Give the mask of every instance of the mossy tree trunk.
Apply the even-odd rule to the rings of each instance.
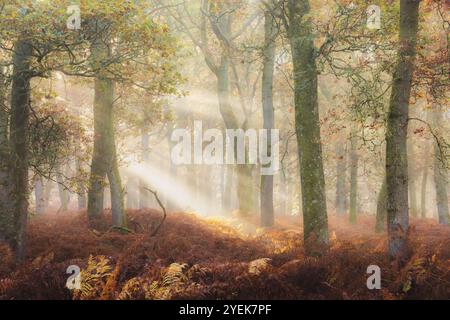
[[[28,158],[30,95],[31,91],[30,82],[31,78],[30,65],[30,58],[32,54],[32,47],[26,40],[18,40],[14,47],[13,68],[13,73],[11,93],[11,114],[9,130],[10,134],[10,164],[9,168],[11,175],[11,192],[7,201],[12,203],[11,211],[12,217],[8,215],[8,224],[6,237],[11,246],[17,261],[21,261],[25,258],[27,218],[28,212]]]
[[[10,167],[10,156],[9,133],[8,127],[9,125],[9,113],[7,108],[6,95],[7,84],[6,83],[6,78],[0,69],[0,241],[10,242],[14,235],[13,224],[13,219],[12,202],[10,199],[12,183],[9,169]]]
[[[389,254],[391,258],[403,263],[407,258],[408,252],[407,245],[409,226],[408,201],[408,171],[407,148],[407,136],[409,105],[412,78],[416,53],[416,47],[418,28],[418,16],[420,0],[401,0],[400,7],[400,31],[398,56],[393,76],[393,80],[388,116],[386,138],[386,172]]]
[[[289,27],[288,34],[292,53],[295,97],[295,127],[299,152],[299,161],[301,181],[302,205],[304,228],[305,250],[308,255],[321,254],[328,246],[329,241],[328,232],[328,223],[325,192],[325,188],[320,131],[318,99],[318,81],[316,63],[316,51],[314,47],[314,37],[309,19],[310,9],[309,0],[289,0],[289,8],[288,13]]]
[[[91,167],[90,185],[88,195],[88,216],[92,222],[102,214],[104,196],[105,178],[107,175],[109,181],[111,196],[112,220],[114,226],[126,226],[126,216],[124,210],[124,195],[118,165],[116,149],[113,117],[114,113],[114,82],[100,71],[95,79],[94,116],[94,146]],[[109,49],[105,42],[100,42],[93,44],[93,60],[104,58],[110,55]]]
[[[377,200],[376,219],[375,231],[378,233],[384,232],[385,230],[387,211],[387,191],[386,178],[384,177],[378,196]]]

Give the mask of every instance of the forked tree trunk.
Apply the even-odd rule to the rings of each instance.
[[[114,94],[114,84],[112,80],[107,78],[100,71],[95,80],[94,115],[94,147],[91,168],[90,186],[88,194],[88,216],[92,222],[103,213],[104,187],[105,178],[107,175],[110,185],[111,203],[113,219],[113,225],[118,226],[126,226],[126,217],[124,209],[124,195],[122,187],[118,165],[115,140],[113,114]],[[104,43],[95,43],[93,46],[93,59],[100,59],[110,56],[109,50]]]

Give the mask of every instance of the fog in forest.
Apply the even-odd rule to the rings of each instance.
[[[0,1],[0,299],[418,299],[449,299],[450,208],[449,7],[448,1],[280,0],[136,0],[24,1]],[[75,265],[81,271],[78,286],[69,285],[65,268]],[[383,276],[380,285],[369,286],[370,266],[379,267]],[[40,272],[40,282],[27,282],[30,264]],[[222,279],[225,271],[243,282]],[[53,285],[43,285],[51,277]]]

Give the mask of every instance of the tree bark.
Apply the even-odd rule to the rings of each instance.
[[[35,178],[34,188],[35,194],[35,214],[37,215],[41,215],[45,213],[45,192],[44,188],[43,179],[42,177],[37,175]]]
[[[409,227],[408,202],[408,177],[407,140],[408,116],[412,77],[414,68],[418,27],[419,0],[401,0],[400,7],[400,46],[393,78],[393,82],[388,115],[386,138],[386,164],[387,198],[389,255],[392,259],[396,259],[401,263],[407,259],[408,251],[407,242]]]
[[[77,200],[78,210],[82,210],[86,209],[87,205],[86,190],[83,179],[81,179],[83,169],[82,167],[82,163],[78,155],[75,160],[76,174],[80,177],[77,181]]]
[[[150,137],[148,132],[146,129],[142,129],[141,138],[142,158],[144,165],[149,163],[149,149],[150,151],[149,141]],[[148,191],[144,188],[148,187],[146,183],[143,179],[139,179],[139,208],[143,209],[144,208],[148,208],[149,206],[149,197]]]
[[[95,78],[95,85],[94,110],[94,143],[88,194],[88,209],[87,209],[89,220],[92,221],[100,217],[102,214],[104,203],[104,195],[105,179],[107,172],[109,159],[108,159],[106,142],[107,136],[107,132],[106,128],[109,115],[108,98],[112,96],[112,81]]]
[[[351,140],[350,163],[350,202],[349,219],[350,223],[355,224],[357,223],[358,199],[358,165],[359,159],[358,154],[356,130],[353,130]]]
[[[415,171],[416,173],[415,163],[414,158],[415,160],[415,155],[413,152],[414,146],[412,142],[412,141],[411,137],[408,141],[408,182],[409,196],[410,208],[410,212],[413,217],[417,217],[418,215],[418,210],[416,186],[416,176]]]
[[[30,86],[31,75],[30,68],[30,59],[32,52],[32,46],[24,40],[19,40],[15,45],[13,62],[14,64],[11,94],[10,144],[11,158],[10,167],[12,187],[10,200],[12,203],[12,211],[13,217],[12,222],[13,230],[7,237],[14,253],[17,261],[21,261],[25,258],[28,205],[28,156],[30,96],[31,89]]]
[[[13,219],[13,210],[11,198],[12,189],[12,184],[10,172],[10,150],[8,129],[9,123],[9,114],[6,101],[6,80],[1,69],[0,71],[0,241],[4,241],[9,243],[14,236]]]
[[[95,83],[94,122],[94,148],[91,169],[90,187],[88,194],[88,215],[92,220],[98,217],[102,214],[104,193],[104,180],[107,175],[110,186],[113,223],[116,226],[123,226],[127,223],[123,203],[123,191],[118,166],[114,134],[113,115],[113,99],[114,93],[112,80],[108,79],[96,78]]]
[[[103,210],[104,192],[104,181],[107,175],[110,187],[111,205],[113,221],[114,226],[126,226],[126,217],[124,209],[124,195],[118,165],[114,127],[114,81],[107,76],[103,70],[97,73],[95,80],[94,113],[94,147],[91,167],[90,186],[88,193],[88,216],[91,222],[101,215]],[[98,63],[111,56],[111,49],[108,45],[108,39],[96,39],[92,44],[91,48],[92,52],[91,57],[94,63]]]
[[[346,207],[346,183],[347,161],[347,156],[345,148],[345,139],[340,139],[336,145],[336,154],[337,158],[336,167],[336,172],[337,176],[336,181],[336,195],[335,202],[336,212],[339,216],[343,216],[346,212],[347,208]]]
[[[325,188],[320,131],[318,99],[318,92],[316,59],[312,29],[308,16],[310,12],[309,0],[289,0],[289,27],[288,34],[292,52],[294,72],[295,108],[295,126],[299,151],[299,159],[302,193],[302,206],[304,226],[305,252],[310,255],[321,254],[328,246],[329,241],[328,232],[328,223],[325,192]]]
[[[378,196],[377,203],[376,220],[375,231],[378,233],[384,232],[386,223],[387,209],[387,189],[386,178],[384,177]]]
[[[59,167],[57,170],[56,176],[60,201],[60,207],[58,211],[59,212],[66,212],[68,209],[69,202],[70,200],[70,196],[68,191],[64,185],[63,176],[61,172]]]
[[[441,153],[442,151],[436,140],[434,143],[434,181],[436,193],[436,201],[438,217],[439,224],[445,225],[449,225],[449,205],[447,188],[448,180],[449,182],[447,169],[445,163],[446,160]],[[434,110],[433,115],[433,121],[434,127],[438,130],[442,124],[442,112],[439,110]]]
[[[423,161],[424,159],[424,164],[422,173],[421,192],[421,216],[422,218],[426,218],[426,209],[427,211],[426,203],[428,175],[429,169],[429,165],[428,161],[429,157],[430,147],[429,143],[427,143],[424,150]]]
[[[272,153],[271,132],[274,128],[275,117],[273,103],[273,81],[275,58],[275,43],[276,31],[275,22],[272,13],[268,9],[265,13],[265,21],[264,25],[265,31],[265,38],[263,54],[262,94],[262,100],[264,129],[266,129],[268,134],[267,145],[267,151],[269,155]],[[261,223],[262,227],[272,227],[274,223],[273,185],[274,179],[273,175],[261,175],[261,193],[260,197]]]

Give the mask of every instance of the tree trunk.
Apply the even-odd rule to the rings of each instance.
[[[292,53],[294,69],[295,105],[295,126],[299,151],[299,161],[301,181],[302,205],[304,228],[305,250],[308,255],[320,254],[327,248],[329,243],[328,230],[328,223],[325,192],[325,185],[320,134],[319,112],[318,103],[317,71],[315,57],[314,38],[310,21],[307,17],[310,12],[309,0],[289,0],[289,37]]]
[[[14,218],[11,198],[12,186],[10,171],[10,150],[8,130],[9,122],[9,115],[6,104],[6,80],[1,69],[0,71],[0,241],[4,241],[10,243],[14,236]]]
[[[336,181],[336,195],[335,202],[336,212],[339,216],[343,216],[346,212],[347,208],[346,207],[346,177],[347,157],[345,147],[345,139],[340,139],[336,145],[336,157],[337,155],[336,172],[337,176]]]
[[[149,162],[149,149],[150,151],[149,142],[150,137],[148,131],[144,129],[143,128],[141,135],[141,146],[142,158],[144,165],[148,164]],[[139,181],[139,208],[143,209],[144,208],[148,208],[149,206],[149,194],[147,190],[145,190],[145,187],[147,187],[145,180],[141,179]]]
[[[88,196],[88,216],[91,221],[101,216],[104,204],[104,195],[105,179],[107,172],[109,159],[108,159],[106,143],[107,136],[106,123],[110,115],[108,111],[108,97],[112,95],[112,83],[109,81],[96,78],[95,83],[94,112],[94,143],[89,185]]]
[[[273,81],[275,58],[275,43],[276,31],[275,22],[272,13],[269,11],[265,11],[265,40],[263,54],[262,95],[263,119],[264,127],[267,131],[267,152],[270,156],[272,152],[271,133],[274,127],[275,118],[273,104]],[[273,183],[274,183],[273,175],[261,175],[261,193],[260,197],[261,223],[262,227],[272,227],[274,224]]]
[[[104,180],[107,175],[110,186],[111,204],[113,220],[113,225],[118,226],[126,226],[126,217],[124,209],[124,196],[118,166],[114,128],[114,80],[108,79],[101,70],[97,75],[95,79],[94,116],[94,148],[91,169],[90,186],[88,194],[88,215],[90,221],[94,220],[102,214],[104,195]],[[110,49],[105,42],[101,40],[97,40],[92,46],[92,59],[98,62],[111,55]]]
[[[287,215],[287,199],[288,185],[288,181],[286,175],[285,169],[281,168],[280,172],[279,181],[279,192],[274,194],[278,194],[277,201],[276,200],[277,206],[278,208],[279,206],[279,211],[281,215]]]
[[[386,138],[386,169],[387,191],[388,230],[389,248],[389,256],[396,259],[401,263],[406,260],[408,253],[407,245],[409,226],[408,203],[408,173],[407,150],[407,137],[409,102],[411,90],[411,84],[415,58],[418,27],[419,0],[401,0],[400,7],[400,47],[398,53],[398,58],[393,77],[393,82],[388,115]]]
[[[116,156],[115,144],[116,143],[112,142],[113,148],[112,152],[113,156],[111,166],[107,173],[108,178],[110,187],[112,216],[112,220],[113,226],[127,226],[127,220],[124,208],[124,196],[122,184]]]
[[[77,179],[77,194],[78,210],[82,210],[86,209],[87,203],[85,186],[83,182],[81,179]],[[79,160],[77,156],[76,163],[76,171],[79,176],[82,170],[80,158]]]
[[[355,224],[357,223],[358,199],[358,165],[359,159],[358,154],[356,130],[353,130],[351,140],[350,163],[350,202],[349,219],[350,223]]]
[[[423,159],[424,163],[422,174],[421,191],[421,216],[422,218],[426,218],[426,209],[427,211],[426,203],[427,187],[428,177],[429,165],[428,161],[429,157],[430,147],[429,143],[426,143],[426,146],[425,146]]]
[[[14,65],[11,94],[10,144],[11,156],[10,170],[12,179],[12,191],[10,200],[13,205],[13,224],[13,233],[8,235],[10,243],[17,261],[22,261],[25,257],[28,204],[28,152],[29,126],[30,80],[31,76],[30,71],[30,57],[32,53],[32,46],[25,41],[19,40],[15,46],[13,61]]]
[[[378,196],[377,203],[376,220],[375,231],[378,233],[384,232],[385,228],[387,212],[387,189],[386,178],[384,177]]]
[[[173,181],[176,181],[177,177],[177,166],[171,161],[170,160],[169,166],[170,176]],[[173,198],[167,197],[168,202],[167,207],[167,211],[175,211],[178,209],[176,203]],[[171,127],[168,134],[167,135],[167,142],[169,146],[171,146],[169,149],[169,158],[172,148],[174,144],[170,138],[172,134],[173,129],[174,131],[175,125],[170,123]]]
[[[43,179],[42,177],[37,175],[35,178],[34,188],[35,194],[35,214],[37,215],[41,215],[45,213],[45,192],[44,188]]]
[[[416,173],[415,163],[414,158],[415,160],[415,155],[413,151],[414,150],[414,146],[412,142],[412,138],[411,137],[408,141],[408,182],[409,196],[410,208],[410,212],[413,217],[417,217],[418,215],[418,207],[416,193],[417,195],[416,188],[416,178],[415,171]]]
[[[57,170],[58,171],[56,174],[59,195],[60,201],[60,207],[58,211],[59,212],[66,212],[68,209],[69,202],[70,200],[70,196],[68,191],[64,185],[63,176],[61,172],[59,167]]]
[[[138,208],[139,202],[138,204],[139,183],[137,178],[133,176],[129,175],[127,180],[126,187],[126,208],[129,209],[133,209]]]
[[[445,161],[447,161],[441,152],[446,152],[440,149],[440,147],[436,141],[434,143],[434,181],[436,193],[436,201],[438,217],[439,223],[445,225],[449,225],[449,205],[447,187],[448,181],[448,174],[446,166]],[[438,129],[442,124],[442,114],[441,110],[434,110],[433,115],[433,123],[435,128]]]

